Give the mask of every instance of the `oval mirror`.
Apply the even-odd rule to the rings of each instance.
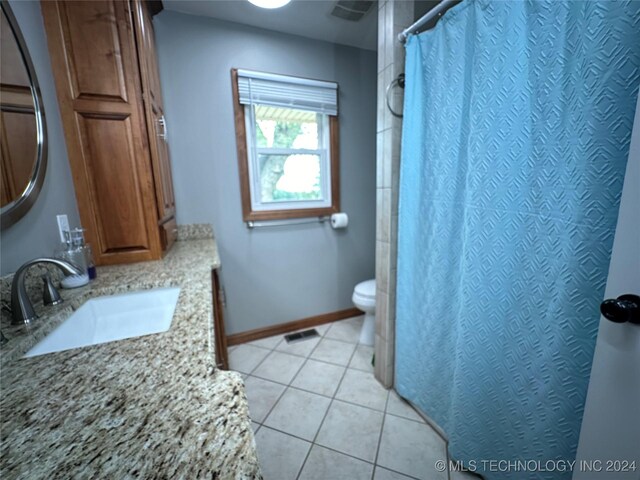
[[[2,228],[10,227],[27,212],[35,201],[43,183],[46,170],[46,129],[40,92],[32,62],[15,18],[7,2],[2,0],[1,4],[0,47],[0,164],[1,174],[0,197],[0,224]]]

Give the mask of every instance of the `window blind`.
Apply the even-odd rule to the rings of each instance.
[[[293,77],[238,69],[238,86],[240,103],[246,105],[256,103],[281,107],[295,108],[330,115],[338,115],[337,83]]]

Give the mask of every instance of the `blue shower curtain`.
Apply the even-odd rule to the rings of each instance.
[[[482,460],[574,460],[599,320],[598,306],[603,297],[629,145],[640,74],[640,2],[604,1],[545,2],[466,0],[449,11],[434,29],[409,38],[406,47],[406,75],[399,208],[395,386],[399,393],[416,404],[448,433],[452,457],[477,466],[487,478],[570,478],[571,472],[492,471]]]

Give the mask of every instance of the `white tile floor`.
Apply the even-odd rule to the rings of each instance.
[[[408,479],[447,480],[447,473],[437,472],[434,466],[435,460],[446,459],[445,443],[412,408],[393,392],[385,389],[375,380],[371,363],[374,348],[357,344],[362,316],[315,328],[322,337],[288,345],[282,335],[268,338],[229,348],[230,368],[245,374],[245,384],[261,467],[265,480],[404,480]]]

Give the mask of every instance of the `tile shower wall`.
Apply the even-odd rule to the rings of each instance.
[[[393,386],[395,334],[395,305],[398,197],[400,150],[402,120],[391,113],[387,107],[386,91],[388,86],[400,73],[404,72],[404,47],[397,39],[398,34],[413,22],[414,0],[387,0],[379,2],[378,18],[377,141],[377,180],[376,267],[377,293],[376,310],[375,376],[386,387]],[[394,111],[402,112],[403,90],[397,87],[389,93],[389,100]]]

